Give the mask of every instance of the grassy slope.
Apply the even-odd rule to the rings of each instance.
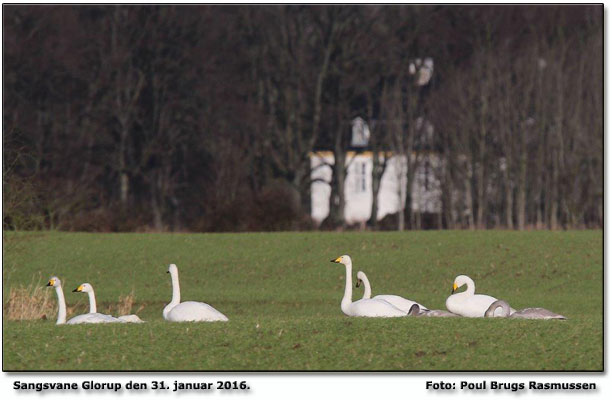
[[[52,321],[16,322],[4,320],[3,369],[186,370],[225,370],[232,369],[285,370],[365,369],[372,370],[602,370],[603,242],[602,231],[550,232],[434,231],[394,233],[115,234],[51,233],[4,234],[3,300],[6,304],[8,289],[40,279],[42,285],[53,273],[63,279],[68,305],[79,302],[78,313],[86,309],[86,296],[69,291],[86,280],[95,286],[100,311],[117,301],[118,297],[134,291],[138,305],[145,305],[139,315],[149,323],[143,325],[55,326]],[[467,274],[475,280],[477,291],[508,300],[516,309],[539,305],[570,317],[568,321],[526,321],[516,320],[408,318],[383,320],[345,317],[339,307],[344,285],[344,266],[328,262],[341,254],[351,254],[355,271],[362,269],[369,275],[374,294],[385,293],[398,294],[442,310],[456,274]],[[230,323],[200,324],[173,324],[162,321],[161,311],[171,294],[170,280],[165,271],[171,261],[179,266],[183,300],[206,301],[230,317]],[[361,289],[354,292],[354,300],[362,295]]]

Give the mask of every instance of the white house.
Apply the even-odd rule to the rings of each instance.
[[[358,116],[353,122],[351,147],[356,149],[347,153],[346,163],[348,167],[345,185],[345,221],[349,224],[365,222],[370,219],[372,203],[372,171],[374,154],[370,151],[366,150],[370,134],[367,124]],[[441,199],[441,186],[438,176],[442,166],[440,158],[435,152],[416,152],[412,154],[416,169],[412,187],[412,210],[424,213],[440,213],[442,208]],[[334,157],[332,151],[317,151],[310,154],[312,184],[311,189],[311,217],[320,224],[329,214],[332,170],[329,164],[333,165]],[[389,214],[398,213],[405,202],[406,157],[391,155],[381,181],[378,197],[378,221]],[[383,154],[378,154],[382,161]]]

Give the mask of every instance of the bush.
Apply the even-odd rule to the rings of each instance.
[[[54,293],[43,286],[39,278],[37,282],[33,282],[26,287],[21,286],[16,288],[11,287],[9,291],[9,299],[5,308],[5,315],[8,320],[30,320],[45,319],[55,317],[57,305],[52,298]]]
[[[301,207],[299,194],[296,190],[285,183],[280,181],[276,181],[262,188],[251,207],[250,220],[247,230],[262,231],[279,231],[302,230],[313,229],[314,225],[310,216],[306,215]]]

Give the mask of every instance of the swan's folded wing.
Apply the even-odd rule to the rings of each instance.
[[[529,308],[520,310],[511,315],[513,318],[534,319],[563,319],[561,320],[567,319],[565,316],[558,314],[546,309],[542,308]]]
[[[424,315],[428,317],[458,317],[459,315],[450,312],[445,310],[431,310],[424,313]]]
[[[498,299],[491,296],[479,294],[471,295],[467,295],[463,292],[458,294],[454,294],[448,297],[446,301],[446,306],[449,311],[455,314],[466,317],[483,317],[488,308]],[[495,312],[496,316],[502,313],[502,311],[499,307]]]
[[[211,306],[205,303],[192,301],[188,301],[179,304],[173,308],[168,314],[168,320],[180,322],[181,321],[187,322],[192,321],[228,321],[228,318],[223,314]]]
[[[86,313],[88,314],[83,314],[75,317],[69,320],[66,324],[72,324],[93,323],[118,323],[125,322],[120,320],[109,315],[98,313]]]
[[[361,299],[351,304],[351,315],[355,316],[374,317],[400,317],[405,316],[408,314],[384,300],[376,299]]]
[[[407,299],[397,295],[378,295],[373,298],[375,299],[384,300],[391,304],[395,307],[407,313],[408,313],[413,305],[416,304],[419,306],[420,311],[429,311],[428,308],[412,300]]]

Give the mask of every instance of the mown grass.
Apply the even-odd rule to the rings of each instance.
[[[46,320],[28,322],[3,319],[3,369],[8,370],[468,370],[603,370],[603,231],[543,232],[465,231],[431,231],[425,232],[345,233],[156,234],[4,233],[3,304],[11,287],[27,286],[34,276],[59,276],[64,282],[67,304],[82,303],[74,314],[87,310],[84,295],[70,292],[79,284],[87,281],[95,287],[99,310],[115,309],[119,297],[134,292],[133,310],[142,308],[138,315],[148,323],[137,325],[55,326],[53,314]],[[533,306],[545,307],[569,317],[568,321],[531,321],[492,319],[438,318],[365,319],[344,317],[339,306],[344,286],[344,266],[328,262],[341,254],[351,254],[355,272],[360,269],[368,273],[374,293],[398,294],[442,310],[455,276],[464,273],[475,279],[477,292],[490,294],[509,301],[515,309]],[[169,323],[162,320],[161,311],[171,296],[171,283],[166,271],[168,263],[178,264],[183,300],[206,301],[230,317],[229,323]],[[354,300],[362,296],[361,290],[354,291]]]

